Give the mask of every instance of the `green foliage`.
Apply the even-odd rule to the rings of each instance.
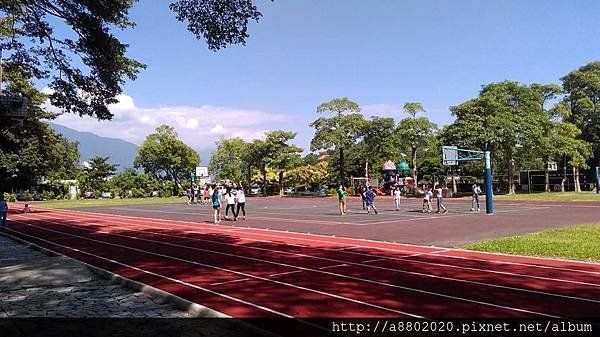
[[[3,196],[5,201],[10,202],[16,202],[17,200],[17,195],[13,193],[3,192]]]
[[[290,187],[297,188],[302,187],[306,187],[310,189],[314,189],[319,188],[326,183],[328,175],[328,161],[321,161],[314,164],[308,164],[297,167],[285,173],[286,180]]]
[[[228,180],[236,182],[247,182],[248,180],[251,163],[249,156],[250,154],[250,144],[239,138],[231,138],[229,139],[222,139],[217,142],[217,150],[212,154],[210,163],[209,164],[209,172],[214,175],[217,180]]]
[[[118,165],[109,163],[109,157],[104,157],[99,156],[92,158],[87,162],[87,166],[85,166],[83,175],[85,183],[83,190],[86,191],[95,191],[100,193],[105,192],[107,187],[106,180],[115,173],[116,169]]]
[[[191,173],[200,162],[200,156],[190,147],[177,138],[178,136],[173,127],[166,125],[161,125],[156,129],[156,133],[148,135],[142,145],[138,150],[138,155],[133,163],[135,167],[144,169],[145,173],[149,174],[159,180],[171,180],[176,188],[180,188],[183,181],[188,180]]]
[[[130,20],[129,12],[137,1],[123,0],[90,1],[68,0],[53,1],[41,0],[12,0],[0,2],[0,47],[8,52],[4,54],[7,68],[19,67],[31,77],[51,89],[50,100],[53,105],[81,116],[87,115],[102,119],[112,119],[108,105],[115,103],[126,79],[134,80],[145,65],[126,56],[128,45],[117,39],[116,32],[133,27],[135,23]],[[247,29],[249,19],[257,22],[261,14],[250,0],[179,0],[169,5],[179,21],[187,21],[187,29],[198,38],[205,39],[210,50],[217,50],[229,44],[243,44],[248,36]]]

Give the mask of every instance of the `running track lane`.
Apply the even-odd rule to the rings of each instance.
[[[498,263],[488,254],[482,254],[474,260],[436,256],[433,248],[389,244],[297,234],[282,234],[268,241],[264,236],[268,233],[224,226],[195,225],[124,217],[112,217],[61,211],[16,217],[11,226],[22,238],[126,276],[158,287],[230,315],[241,317],[254,317],[274,314],[301,317],[319,317],[326,313],[335,316],[358,316],[493,317],[532,316],[591,317],[599,312],[598,280],[599,265],[554,260],[526,259],[513,258],[511,263]],[[501,269],[503,277],[476,268],[459,266],[474,261],[486,268]],[[509,268],[532,270],[536,279]],[[380,259],[371,265],[359,262],[378,255]],[[456,279],[467,280],[470,278],[484,281],[457,284]],[[156,275],[167,275],[186,284],[169,281]],[[436,262],[411,260],[422,257],[441,260]],[[456,262],[460,272],[448,270]],[[505,277],[517,279],[506,283]],[[437,277],[433,270],[446,276]],[[81,251],[73,251],[65,247],[77,248]],[[521,287],[516,275],[521,275]],[[428,268],[419,268],[420,262]],[[534,289],[540,286],[544,291]]]

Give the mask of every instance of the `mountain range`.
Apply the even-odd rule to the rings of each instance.
[[[104,137],[88,132],[82,132],[60,125],[52,123],[48,123],[51,128],[62,135],[70,141],[74,141],[79,142],[80,162],[88,161],[90,159],[97,156],[110,157],[109,162],[114,164],[118,164],[117,172],[120,172],[129,167],[133,167],[133,162],[137,154],[137,145],[133,143],[120,139]],[[201,158],[201,165],[206,166],[210,160],[211,154],[214,148],[206,148],[204,149],[195,149],[199,154]]]

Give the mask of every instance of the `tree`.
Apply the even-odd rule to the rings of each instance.
[[[388,118],[372,117],[371,119],[364,122],[361,132],[361,141],[353,150],[359,152],[362,157],[360,163],[368,164],[372,167],[382,165],[385,161],[396,157],[399,153],[398,135],[395,131],[396,124],[393,118]]]
[[[590,163],[595,166],[600,164],[600,61],[595,61],[587,64],[561,78],[563,88],[567,95],[562,99],[563,108],[569,112],[566,117],[566,121],[573,123],[582,131],[579,137],[591,144],[593,152],[593,159]]]
[[[345,183],[344,160],[344,150],[354,144],[359,137],[364,123],[364,118],[360,111],[359,105],[345,97],[341,98],[335,98],[318,106],[317,113],[322,114],[331,114],[334,116],[329,118],[323,117],[319,118],[309,125],[317,130],[316,131],[310,146],[311,151],[324,150],[333,150],[339,152],[339,183]]]
[[[52,90],[49,96],[51,103],[67,112],[93,116],[99,119],[112,119],[112,114],[107,106],[117,102],[116,96],[122,93],[122,86],[126,79],[134,80],[141,69],[146,68],[142,63],[126,56],[128,45],[121,42],[113,33],[117,30],[129,29],[136,24],[129,19],[129,12],[136,2],[129,0],[82,1],[78,0],[13,0],[0,2],[0,48],[8,52],[7,67],[21,66],[28,75]],[[173,2],[170,7],[179,21],[186,21],[188,30],[199,39],[205,39],[210,50],[218,50],[230,44],[244,44],[247,37],[247,28],[249,20],[258,21],[261,15],[250,0],[182,0]]]
[[[287,143],[291,140],[294,139],[297,133],[287,131],[277,130],[275,131],[267,132],[265,141],[271,148],[271,152],[268,158],[269,160],[268,166],[277,172],[278,176],[279,190],[280,197],[284,195],[284,172],[298,166],[301,162],[301,157],[300,153],[304,150],[301,148]]]
[[[153,176],[157,179],[164,179],[171,180],[174,184],[174,189],[180,189],[182,181],[188,179],[200,161],[199,155],[190,147],[177,138],[178,136],[173,127],[166,125],[162,125],[156,128],[156,133],[148,135],[142,145],[138,150],[138,155],[133,163],[136,168],[143,168],[145,172]]]
[[[409,102],[404,104],[404,109],[411,117],[405,118],[400,121],[397,127],[396,132],[399,142],[404,145],[410,150],[412,167],[412,177],[417,184],[417,153],[419,149],[425,149],[434,136],[437,129],[437,125],[429,121],[428,117],[415,117],[418,111],[424,112],[425,111],[420,103],[411,103]]]
[[[9,95],[23,94],[29,98],[28,112],[23,125],[21,126],[11,121],[0,119],[0,190],[27,189],[37,186],[44,179],[75,179],[79,172],[79,159],[78,144],[69,141],[49,127],[46,121],[54,119],[56,115],[41,108],[45,100],[45,95],[36,89],[27,73],[20,67],[12,65],[4,67],[3,77],[6,82],[3,92]],[[1,30],[0,36],[4,36]]]
[[[528,156],[527,150],[544,135],[544,122],[548,118],[542,107],[543,103],[535,90],[512,80],[484,85],[478,97],[451,108],[452,113],[456,118],[455,122],[446,128],[444,138],[451,141],[453,145],[484,151],[492,151],[497,159],[505,160],[508,177],[508,193],[515,193],[514,177],[516,173],[516,162],[519,148]]]
[[[250,144],[239,138],[230,138],[217,141],[217,147],[216,151],[212,153],[211,160],[209,164],[209,171],[219,180],[228,180],[236,182],[250,182],[250,177],[251,163],[249,159]]]
[[[100,192],[104,192],[106,180],[115,173],[118,165],[108,163],[109,157],[96,156],[88,161],[84,168],[84,173],[86,177],[87,187],[94,191]]]

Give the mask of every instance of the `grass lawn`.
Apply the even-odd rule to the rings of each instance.
[[[580,225],[544,231],[520,236],[510,237],[478,243],[469,244],[463,247],[472,250],[544,257],[551,257],[582,260],[600,262],[600,228],[600,224],[593,224],[591,225]]]
[[[596,201],[600,203],[600,194],[596,194],[595,192],[578,192],[580,193],[572,192],[547,192],[543,193],[523,193],[512,195],[494,195],[494,198],[498,200],[521,200],[544,201]]]
[[[140,205],[142,205],[172,203],[180,203],[188,201],[186,197],[174,197],[170,198],[143,198],[135,199],[137,198],[125,199],[91,199],[69,200],[44,201],[38,202],[31,202],[31,206],[37,206],[47,208],[78,208],[83,207],[106,206]]]

